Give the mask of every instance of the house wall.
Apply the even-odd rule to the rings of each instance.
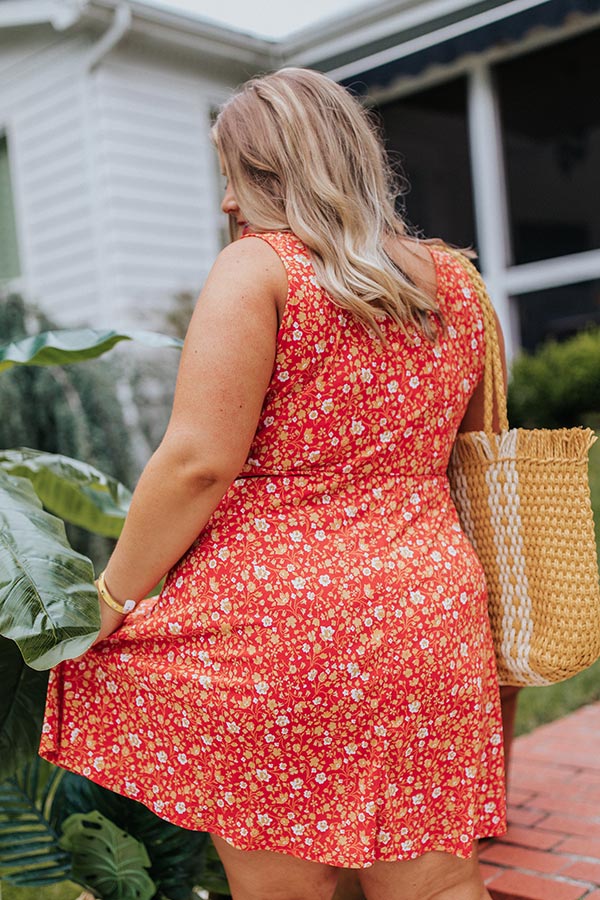
[[[77,319],[79,307],[92,307],[99,300],[95,277],[91,198],[83,112],[84,100],[80,70],[89,41],[84,35],[61,36],[48,26],[0,31],[0,127],[6,132],[21,265],[21,278],[14,284],[57,319],[68,323]]]
[[[216,156],[209,139],[210,110],[227,95],[228,85],[220,78],[211,77],[200,65],[187,64],[126,45],[106,58],[93,76],[90,125],[94,133],[97,237],[100,249],[102,306],[94,315],[108,325],[120,321],[139,327],[159,327],[177,292],[198,292],[219,249],[218,185]]]
[[[199,291],[221,244],[222,218],[219,214],[219,181],[216,157],[209,138],[210,114],[237,81],[235,64],[228,74],[189,54],[180,58],[166,48],[140,45],[128,38],[90,71],[86,59],[98,35],[84,31],[60,35],[48,26],[0,30],[0,130],[7,134],[22,274],[14,284],[61,325],[160,328],[176,293]]]

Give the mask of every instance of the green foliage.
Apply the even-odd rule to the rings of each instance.
[[[0,695],[0,783],[13,775],[25,762],[35,758],[40,740],[48,676],[48,672],[38,672],[26,665],[15,642],[0,636],[0,681],[2,688]]]
[[[146,846],[151,863],[149,873],[160,894],[172,900],[189,900],[193,886],[199,883],[206,887],[206,880],[219,874],[219,870],[206,855],[212,844],[206,833],[187,831],[161,819],[143,805],[127,797],[116,794],[76,774],[66,773],[58,788],[54,804],[54,814],[57,821],[74,812],[86,813],[96,809]]]
[[[97,593],[93,583],[92,562],[71,548],[67,541],[62,521],[44,511],[29,481],[0,473],[0,634],[15,641],[28,665],[36,669],[50,668],[63,659],[76,656],[88,649],[99,630],[100,622]]]
[[[47,885],[67,878],[91,889],[104,900],[148,900],[152,897],[173,900],[191,900],[194,886],[217,886],[228,896],[225,876],[208,835],[204,833],[187,831],[161,819],[140,803],[112,792],[75,773],[65,772],[37,758],[0,786],[0,874],[4,881],[17,885]]]
[[[41,888],[37,887],[17,887],[5,881],[0,884],[2,900],[75,900],[81,891],[81,887],[73,882],[69,881],[63,881],[55,884],[45,885]]]
[[[196,296],[192,293],[187,291],[183,291],[176,294],[173,298],[173,303],[171,307],[164,316],[164,320],[167,330],[182,339],[184,339],[196,304]]]
[[[53,452],[66,446],[89,458],[96,445],[103,451],[110,445],[108,420],[120,419],[113,380],[106,380],[108,407],[98,406],[98,377],[86,378],[68,370],[21,369],[17,366],[0,383],[10,411],[0,428],[6,428],[6,445],[12,442],[9,424],[24,441],[42,449],[0,450],[0,634],[0,671],[9,687],[0,700],[0,778],[12,775],[0,788],[0,863],[4,880],[15,885],[47,885],[69,878],[91,888],[105,900],[148,900],[152,897],[189,900],[193,887],[206,881],[228,895],[225,876],[207,834],[186,831],[158,818],[143,805],[99,787],[81,776],[63,772],[36,758],[15,775],[15,765],[35,752],[39,742],[47,674],[28,667],[23,660],[40,669],[85,651],[98,631],[98,607],[91,562],[68,545],[63,522],[46,509],[81,527],[115,537],[119,532],[131,498],[118,480],[79,460]],[[12,345],[0,358],[39,366],[101,353],[124,336],[56,333]],[[22,303],[16,299],[3,310],[12,329],[24,324]],[[181,342],[151,338],[152,346],[179,346]],[[128,461],[114,453],[116,469]],[[119,427],[116,432],[122,440],[127,429]]]
[[[566,427],[583,424],[595,427],[600,423],[600,329],[583,332],[560,344],[552,342],[545,344],[533,355],[524,354],[517,358],[512,368],[509,389],[509,421],[513,427]]]
[[[218,897],[230,897],[231,895],[225,872],[212,840],[207,843],[203,861],[204,873],[201,883],[204,888],[210,891],[211,897],[218,895]]]
[[[86,364],[75,366],[16,366],[0,375],[0,449],[27,447],[84,460],[125,484],[133,484],[136,466],[130,449],[130,436],[117,394],[121,376],[120,367],[97,360]],[[3,340],[12,340],[12,356],[21,348],[20,357],[26,357],[20,342],[28,332],[52,328],[52,323],[38,311],[25,306],[20,297],[12,296],[0,304],[0,334]],[[73,546],[80,552],[94,559],[99,569],[103,566],[112,549],[112,541],[68,524],[67,534]],[[0,348],[0,356],[7,354],[5,348]]]
[[[0,784],[0,871],[4,880],[15,885],[45,885],[63,881],[71,877],[70,856],[58,846],[58,833],[50,822],[50,810],[56,786],[62,774],[60,770],[39,759],[35,759],[32,763],[24,767],[19,774]]]
[[[37,495],[47,510],[65,520],[95,533],[114,538],[119,536],[131,499],[131,494],[121,483],[86,463],[58,454],[51,454],[23,448],[16,450],[0,451],[0,468],[9,474],[30,479]]]
[[[150,864],[148,854],[143,844],[95,810],[89,813],[71,815],[63,823],[63,833],[58,846],[71,852],[73,877],[82,884],[92,889],[96,895],[106,900],[149,900],[155,894],[156,886],[146,871]]]
[[[119,342],[125,340],[134,340],[155,348],[162,347],[181,347],[182,343],[180,339],[148,331],[116,332],[112,330],[76,329],[43,332],[0,348],[0,373],[14,366],[50,366],[71,364],[99,357],[110,350]]]
[[[515,729],[517,735],[529,732],[542,725],[567,715],[582,706],[600,700],[600,659],[590,667],[567,681],[547,686],[524,688],[520,693],[518,702]]]

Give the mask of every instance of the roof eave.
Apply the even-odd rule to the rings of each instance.
[[[280,43],[246,33],[180,12],[174,12],[134,0],[40,0],[4,0],[0,4],[0,28],[45,24],[49,24],[58,31],[64,31],[86,20],[107,23],[118,6],[128,6],[132,16],[130,31],[171,45],[198,51],[206,58],[218,60],[232,60],[256,70],[265,70],[282,65]]]
[[[230,56],[232,50],[246,51],[256,55],[268,57],[278,51],[279,43],[247,33],[204,19],[189,15],[184,11],[172,11],[137,0],[127,0],[127,5],[131,9],[134,30],[143,30],[153,26],[161,26],[174,41],[179,36],[188,36],[194,39],[208,40],[218,45],[226,45]],[[120,5],[123,0],[88,0],[86,8],[113,9]]]
[[[57,30],[64,30],[79,20],[81,14],[82,4],[75,0],[4,0],[0,5],[0,28],[45,24],[50,24]]]
[[[391,34],[400,34],[404,31],[434,22],[441,17],[449,15],[468,16],[469,10],[477,4],[479,0],[380,0],[374,4],[364,7],[342,17],[338,15],[325,22],[302,30],[291,35],[280,44],[283,55],[290,65],[321,67],[321,63],[335,59],[338,55],[356,52],[362,56],[371,44]],[[498,0],[497,6],[501,6],[505,0]]]

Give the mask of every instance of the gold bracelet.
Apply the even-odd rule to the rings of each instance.
[[[100,573],[95,583],[98,591],[103,601],[112,609],[118,613],[124,615],[128,614],[135,608],[136,604],[132,599],[127,599],[123,605],[118,603],[109,591],[105,584],[105,570]]]

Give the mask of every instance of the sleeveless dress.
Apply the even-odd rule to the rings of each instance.
[[[306,246],[291,233],[262,233],[288,270],[288,301],[278,335],[276,362],[248,460],[196,541],[169,574],[160,596],[141,602],[119,630],[75,661],[64,662],[51,673],[40,755],[142,803],[163,818],[186,828],[214,832],[238,848],[271,850],[347,868],[416,857],[433,849],[468,858],[474,839],[501,834],[506,827],[500,706],[483,571],[458,522],[445,471],[456,432],[484,364],[483,323],[476,293],[462,267],[441,248],[432,248],[447,333],[437,346],[383,318],[386,347],[319,288]]]

